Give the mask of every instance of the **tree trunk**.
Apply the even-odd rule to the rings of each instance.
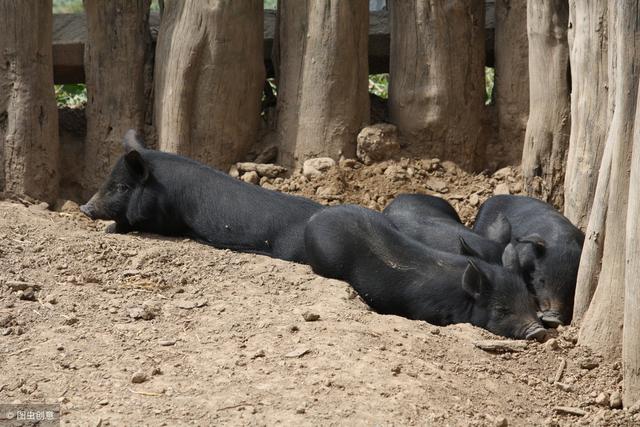
[[[631,165],[633,123],[636,113],[640,59],[640,46],[633,43],[640,35],[640,28],[637,28],[638,4],[620,0],[616,2],[614,13],[616,24],[616,31],[612,35],[616,41],[616,61],[615,72],[608,75],[615,77],[615,107],[606,144],[612,144],[612,152],[608,199],[594,201],[593,211],[600,210],[599,203],[607,203],[602,265],[597,287],[589,307],[583,319],[579,337],[581,343],[609,358],[620,356],[621,350],[624,309],[626,219],[629,190],[629,172]],[[636,276],[629,279],[637,280]]]
[[[571,0],[573,14],[570,27],[574,33],[570,54],[572,85],[571,108],[571,132],[565,179],[565,215],[582,230],[586,228],[598,178],[597,172],[602,158],[608,126],[608,104],[602,101],[608,98],[608,63],[607,0],[580,1]]]
[[[2,31],[0,38],[0,192],[17,195],[24,195],[51,203],[56,202],[59,177],[58,170],[59,141],[58,130],[58,117],[53,85],[52,36],[52,0],[1,0],[0,5],[0,27]]]
[[[481,122],[484,111],[484,2],[456,0],[449,1],[435,0],[429,2],[414,0],[391,0],[390,30],[391,34],[390,57],[389,111],[392,122],[398,126],[401,138],[409,145],[409,151],[419,155],[443,158],[458,161],[465,169],[478,169],[484,166],[485,144]]]
[[[308,158],[323,156],[337,159],[342,155],[355,158],[356,136],[369,121],[368,74],[368,0],[341,1],[329,0],[305,2],[292,0],[280,2],[280,82],[284,90],[279,95],[279,112],[283,115],[278,120],[278,129],[281,136],[280,159],[286,166],[298,165]]]
[[[242,160],[256,139],[260,116],[260,102],[265,76],[263,58],[263,4],[261,0],[172,0],[166,2],[157,44],[155,65],[154,120],[160,149],[188,156],[225,170],[236,161]]]
[[[487,159],[492,159],[491,169],[519,163],[521,159],[529,109],[528,39],[525,32],[527,15],[526,2],[509,0],[497,0],[495,4],[496,12],[495,37],[495,84],[494,89],[497,114],[497,139],[495,144],[488,145],[487,154]]]
[[[528,194],[541,194],[544,199],[558,207],[563,206],[563,182],[569,138],[570,103],[569,96],[569,86],[567,77],[568,61],[567,27],[569,10],[567,0],[528,0],[527,5],[527,29],[529,44],[530,105],[522,162],[525,189]],[[537,176],[542,179],[542,188],[538,188]]]
[[[623,387],[624,393],[623,400],[625,406],[630,406],[640,401],[640,279],[640,219],[640,110],[636,106],[635,124],[633,140],[631,165],[632,165],[629,187],[626,232],[626,256],[624,308],[623,349],[623,374],[624,382]],[[640,93],[635,103],[640,103]]]
[[[145,92],[150,76],[146,75],[145,64],[149,58],[151,38],[148,27],[148,20],[150,0],[115,0],[106,2],[99,0],[84,0],[87,22],[87,41],[85,45],[85,69],[88,97],[86,112],[87,120],[87,133],[85,145],[84,186],[85,197],[94,193],[108,174],[115,162],[122,154],[122,138],[128,129],[144,130],[147,93]]]

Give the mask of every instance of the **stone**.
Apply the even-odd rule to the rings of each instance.
[[[504,183],[503,183],[496,185],[496,186],[494,190],[494,195],[509,195],[510,193],[509,187],[508,184]]]
[[[493,175],[494,178],[499,179],[503,179],[509,176],[513,176],[513,170],[510,166],[506,166],[496,171]]]
[[[544,345],[547,350],[554,351],[559,349],[560,348],[557,340],[558,339],[552,338],[548,340],[547,340]]]
[[[617,391],[615,391],[611,393],[609,400],[609,404],[610,408],[614,409],[618,409],[622,408],[622,398],[621,394]]]
[[[137,371],[132,375],[131,380],[132,383],[137,384],[142,383],[147,381],[148,379],[147,375],[143,372],[141,371]]]
[[[56,202],[55,206],[55,210],[59,212],[70,213],[79,212],[79,206],[77,203],[70,200],[62,199],[58,199]]]
[[[270,145],[262,150],[258,155],[254,161],[259,164],[262,163],[267,164],[272,162],[277,159],[278,149],[276,145]]]
[[[256,164],[256,172],[262,177],[275,178],[281,175],[287,171],[287,169],[281,166],[273,164]]]
[[[243,174],[240,179],[245,182],[252,184],[258,184],[259,180],[259,176],[257,172],[255,171],[251,171]]]
[[[336,161],[331,158],[325,157],[318,158],[314,158],[306,160],[303,164],[303,168],[302,173],[307,178],[311,178],[320,176],[327,171],[336,165]]]
[[[584,359],[580,361],[580,367],[583,369],[591,370],[599,366],[599,362],[593,359]]]
[[[238,169],[236,165],[232,165],[228,173],[231,177],[235,178],[239,178],[240,174]]]
[[[602,392],[596,397],[595,402],[595,403],[601,406],[608,406],[609,404],[609,395],[606,393]]]
[[[502,416],[495,416],[493,420],[493,426],[496,427],[508,427],[508,421],[506,417]]]
[[[448,188],[446,182],[443,181],[439,179],[433,178],[429,178],[426,183],[427,188],[440,193],[444,193],[448,192]]]
[[[300,347],[286,354],[285,355],[286,358],[298,358],[310,352],[310,349],[306,347]]]
[[[400,150],[400,145],[398,138],[398,132],[396,126],[388,123],[379,123],[363,128],[360,132],[357,137],[356,157],[366,165],[369,165],[375,162],[386,160]]]
[[[254,162],[239,162],[235,165],[240,175],[241,175],[247,172],[255,172],[258,165]]]
[[[310,312],[306,312],[302,314],[303,319],[308,322],[316,321],[320,319],[320,315],[316,313]]]
[[[477,194],[474,193],[469,196],[469,203],[473,206],[478,206],[479,202],[480,202],[479,197]]]

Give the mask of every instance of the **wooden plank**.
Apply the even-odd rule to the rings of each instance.
[[[54,80],[55,84],[72,83],[81,83],[85,81],[84,68],[84,44],[86,37],[86,20],[84,14],[54,14],[53,21],[53,46]],[[370,11],[369,36],[369,74],[387,73],[389,69],[389,46],[390,42],[389,27],[389,11]],[[276,11],[272,10],[265,10],[264,17],[264,54],[265,62],[270,63],[275,29]],[[488,66],[493,66],[493,20],[488,17],[485,34],[486,60]],[[150,16],[150,29],[154,42],[157,36],[160,20],[157,12],[152,12]],[[489,0],[487,4],[487,15],[489,15],[489,3],[493,2]],[[272,66],[267,66],[267,70],[272,70]]]

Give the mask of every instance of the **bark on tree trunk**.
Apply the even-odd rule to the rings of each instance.
[[[527,5],[527,29],[529,44],[530,105],[522,162],[525,189],[528,194],[541,194],[545,200],[560,208],[563,204],[563,182],[569,138],[570,102],[567,74],[569,63],[567,37],[568,5],[566,0],[528,0]],[[542,179],[542,188],[538,188],[537,176]]]
[[[157,44],[155,66],[154,117],[159,149],[188,156],[225,170],[233,163],[242,159],[256,140],[260,117],[260,100],[265,78],[263,58],[263,3],[259,0],[172,0],[166,2]]]
[[[337,159],[342,155],[354,158],[357,133],[369,122],[368,74],[368,4],[367,0],[337,1],[325,0],[308,2],[290,1],[281,1],[280,18],[280,82],[284,90],[279,95],[279,111],[282,115],[278,120],[278,128],[281,136],[280,161],[289,166],[301,164],[306,159],[319,156]]]
[[[521,159],[529,109],[528,39],[525,31],[527,15],[526,1],[498,0],[495,3],[496,16],[495,33],[495,84],[494,89],[497,114],[497,139],[495,144],[488,145],[487,154],[487,159],[493,159],[492,169],[519,163]]]
[[[571,8],[574,12],[571,21],[570,31],[574,33],[570,54],[572,82],[571,111],[571,132],[565,179],[565,215],[582,230],[586,228],[598,178],[598,168],[601,162],[608,126],[608,104],[602,101],[608,98],[608,41],[607,22],[608,16],[606,0],[581,1],[571,0]]]
[[[58,117],[53,85],[52,40],[52,0],[5,0],[0,2],[0,27],[2,31],[0,38],[0,192],[28,196],[51,203],[55,202],[58,190],[58,154],[59,150]]]
[[[616,38],[616,72],[609,74],[615,78],[615,107],[607,141],[612,144],[611,170],[608,200],[594,200],[594,211],[598,203],[607,203],[607,211],[602,261],[602,267],[594,295],[582,322],[579,337],[581,343],[609,358],[620,356],[621,352],[624,298],[625,270],[626,222],[632,142],[633,124],[636,113],[640,59],[640,46],[633,43],[640,35],[640,28],[637,28],[638,4],[620,0],[615,5],[616,32],[611,34]]]
[[[456,0],[450,1],[436,0],[428,2],[413,0],[391,0],[390,30],[391,34],[390,57],[389,111],[392,122],[398,126],[401,137],[409,145],[409,150],[417,154],[454,160],[467,169],[483,168],[486,146],[480,121],[484,112],[484,2]]]
[[[101,0],[84,0],[87,22],[87,42],[85,46],[85,69],[88,97],[86,112],[87,120],[87,133],[85,145],[84,170],[84,192],[87,197],[94,193],[108,174],[115,162],[122,154],[122,139],[127,129],[134,128],[140,131],[144,130],[148,81],[145,65],[149,58],[151,41],[148,25],[150,0],[115,0],[106,2]]]
[[[623,350],[623,376],[624,380],[623,387],[624,392],[623,401],[625,406],[630,406],[640,401],[640,279],[640,219],[640,110],[636,107],[635,124],[633,140],[631,165],[632,165],[629,187],[626,232],[626,255],[624,309]],[[636,101],[636,105],[640,102],[640,96]]]

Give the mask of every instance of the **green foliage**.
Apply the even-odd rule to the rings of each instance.
[[[387,99],[388,97],[389,73],[385,73],[383,74],[377,74],[369,75],[369,92],[374,94],[382,98]]]
[[[490,67],[485,67],[485,105],[490,105],[493,101],[494,82],[495,76],[495,69]]]
[[[264,0],[264,9],[277,9],[277,0]]]
[[[58,107],[80,107],[86,105],[87,99],[86,84],[66,84],[62,85],[54,85],[56,98]]]
[[[53,13],[79,13],[84,11],[83,3],[82,0],[53,0]]]

